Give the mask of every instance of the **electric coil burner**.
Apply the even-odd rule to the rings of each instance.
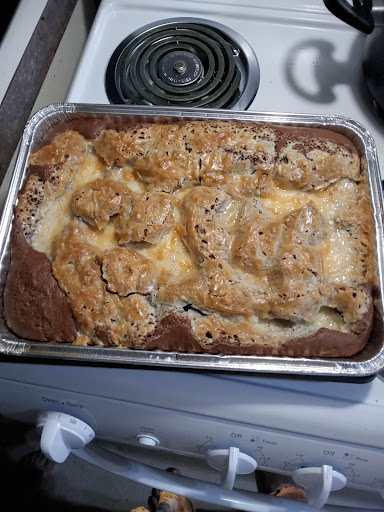
[[[106,73],[106,90],[110,103],[127,104],[196,107],[247,109],[256,95],[260,80],[259,65],[255,54],[250,46],[238,33],[221,24],[196,18],[174,18],[147,25],[129,36],[116,48],[109,62]]]

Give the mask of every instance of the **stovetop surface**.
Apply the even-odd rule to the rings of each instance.
[[[68,97],[68,102],[109,103],[105,89],[105,72],[110,58],[116,48],[129,34],[150,23],[173,17],[196,17],[221,23],[238,32],[250,45],[256,53],[260,67],[260,84],[258,92],[249,109],[254,111],[329,114],[339,114],[355,119],[367,127],[375,137],[382,169],[384,165],[384,122],[377,110],[365,84],[361,64],[365,36],[337,19],[327,11],[321,0],[292,0],[288,2],[281,0],[270,0],[267,8],[261,0],[235,2],[218,0],[207,2],[176,0],[143,0],[139,2],[123,0],[104,0],[101,4]]]

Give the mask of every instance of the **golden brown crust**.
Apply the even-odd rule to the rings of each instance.
[[[326,234],[324,219],[312,203],[308,203],[306,206],[294,211],[284,218],[282,222],[281,236],[275,256],[271,258],[273,263],[268,270],[268,280],[273,292],[277,293],[278,298],[272,308],[272,313],[278,317],[293,320],[297,318],[312,320],[324,302],[324,289],[321,251],[318,249]]]
[[[309,130],[305,131],[301,129],[287,130],[280,129],[276,151],[276,167],[275,182],[284,188],[291,188],[307,190],[317,190],[325,187],[341,178],[346,177],[357,181],[361,175],[359,157],[355,148],[344,137],[335,135],[331,139],[328,133],[321,130]]]
[[[104,131],[102,138],[94,140],[94,145],[96,152],[105,160],[108,165],[115,165],[122,166],[130,160],[135,160],[138,156],[142,156],[146,154],[153,143],[152,138],[152,127],[135,127],[125,132],[120,133],[114,130],[108,130]]]
[[[201,310],[217,311],[224,314],[234,315],[238,314],[246,316],[257,314],[264,316],[269,310],[268,293],[258,291],[247,284],[231,265],[224,260],[216,259],[206,259],[189,279],[173,282],[167,285],[163,285],[159,291],[158,298],[160,302],[175,305],[181,300],[188,304],[192,304]]]
[[[185,150],[181,151],[165,147],[164,148],[156,146],[156,150],[152,151],[146,156],[137,159],[134,166],[136,172],[144,182],[148,190],[157,190],[167,192],[173,192],[180,188],[184,188],[193,183],[197,183],[198,176],[199,162],[197,156]]]
[[[132,193],[125,184],[111,179],[96,179],[75,192],[72,197],[72,209],[74,214],[80,217],[89,224],[96,227],[99,230],[104,228],[108,223],[110,218],[118,214],[121,208],[122,203],[131,205]]]
[[[119,294],[121,296],[127,296],[133,293],[140,293],[145,294],[150,292],[156,287],[155,270],[150,260],[135,251],[125,247],[117,247],[104,254],[102,268],[102,278],[106,281],[108,291]]]
[[[20,193],[16,215],[30,244],[38,248],[43,236],[36,237],[42,218],[49,214],[55,227],[42,246],[52,260],[53,274],[68,299],[79,330],[75,344],[235,354],[343,357],[358,352],[367,341],[372,323],[372,293],[366,285],[371,282],[372,215],[366,180],[356,149],[341,135],[318,129],[284,128],[270,125],[237,122],[195,121],[161,125],[154,124],[107,126],[99,119],[87,127],[80,122],[66,130],[56,126],[54,135],[48,135],[46,144],[30,157],[29,175]]]
[[[173,208],[176,203],[175,199],[168,194],[154,192],[151,194],[145,194],[136,200],[132,208],[129,206],[129,214],[126,205],[122,208],[125,212],[118,216],[116,221],[119,238],[119,243],[124,244],[130,242],[145,242],[153,244],[157,244],[165,233],[174,225]]]
[[[51,144],[44,146],[39,150],[31,155],[29,161],[29,172],[18,199],[16,215],[20,222],[25,236],[29,239],[33,235],[51,203],[64,192],[66,188],[79,170],[86,157],[88,150],[86,140],[78,132],[68,131],[57,136]]]
[[[271,211],[263,206],[258,200],[254,199],[249,201],[244,202],[238,216],[236,233],[232,248],[232,253],[233,263],[251,271],[259,272],[265,270],[271,266],[276,252],[280,236],[281,236],[282,223],[275,222]]]
[[[154,328],[154,311],[147,298],[137,294],[123,296],[124,288],[132,288],[132,292],[137,292],[151,286],[150,268],[145,259],[129,252],[129,257],[123,248],[114,254],[108,253],[104,255],[96,246],[84,241],[85,224],[75,219],[66,228],[60,243],[57,248],[55,260],[52,267],[53,273],[69,300],[78,326],[83,334],[89,337],[91,343],[96,343],[103,340],[97,335],[101,333],[104,338],[107,331],[111,345],[131,346],[135,340],[151,332]],[[128,266],[133,258],[141,264],[141,268],[131,272]],[[117,274],[119,264],[129,281],[119,282]],[[102,279],[103,267],[109,281]]]
[[[226,210],[231,206],[232,200],[230,196],[218,189],[210,187],[195,187],[186,196],[182,205],[183,219],[182,226],[186,244],[197,261],[201,262],[206,258],[212,257],[219,258],[228,259],[231,238],[229,233],[225,228],[224,218]]]

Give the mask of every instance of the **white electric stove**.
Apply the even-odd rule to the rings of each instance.
[[[0,363],[0,414],[37,424],[42,432],[42,449],[51,459],[61,462],[72,452],[87,461],[133,480],[218,505],[255,512],[310,511],[314,507],[332,511],[384,510],[384,384],[378,377],[366,384],[331,383],[172,371],[43,364],[27,364],[17,361]],[[122,103],[184,102],[184,106],[234,107],[259,111],[340,114],[353,118],[365,125],[375,137],[381,163],[384,168],[384,122],[364,84],[360,65],[364,37],[335,18],[326,10],[321,0],[211,0],[206,2],[177,0],[103,0],[97,15],[68,97],[68,101],[86,103]],[[236,474],[253,472],[256,468],[292,476],[307,492],[308,504],[243,491]],[[156,469],[163,456],[165,470],[169,454],[183,454],[187,473],[182,477]],[[206,473],[197,480],[188,477],[188,461],[207,460]],[[126,456],[130,447],[141,448],[148,467],[116,454],[123,451]],[[206,63],[215,62],[223,79],[217,84]],[[119,443],[121,448],[111,451],[100,446],[100,441]],[[220,485],[210,484],[211,467],[218,469]],[[152,78],[154,69],[149,63],[151,54],[158,69],[157,81]],[[170,46],[177,30],[180,41],[175,49]],[[207,88],[203,94],[197,86],[204,80]],[[167,30],[160,45],[155,37]],[[190,96],[182,92],[185,84],[189,85]]]

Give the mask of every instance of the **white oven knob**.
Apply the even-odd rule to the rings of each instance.
[[[64,413],[49,411],[44,411],[39,414],[37,424],[37,429],[42,430],[40,445],[41,450],[46,457],[52,461],[60,463],[65,461],[73,449],[83,448],[87,444],[95,437],[95,432],[89,425],[75,417]]]
[[[137,436],[137,441],[138,439],[139,444],[146,446],[154,447],[158,445],[159,444],[159,440],[155,437],[151,435],[143,434]]]
[[[337,471],[333,470],[332,466],[324,465],[321,467],[306,467],[295,470],[292,475],[294,481],[305,490],[308,504],[317,508],[322,508],[327,502],[330,492],[339,490],[345,487],[347,480],[345,476]]]
[[[233,488],[236,474],[249,474],[256,470],[257,463],[253,458],[243,453],[236,447],[231,447],[228,449],[216,449],[207,451],[206,455],[206,459],[209,465],[214,468],[221,471],[222,475],[222,480],[221,484],[224,489],[230,490]]]

